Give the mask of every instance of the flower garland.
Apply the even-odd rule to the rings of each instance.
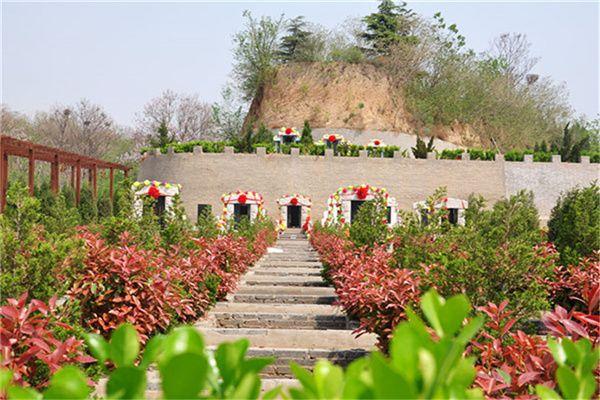
[[[362,184],[364,185],[341,187],[328,198],[326,214],[323,222],[327,225],[336,223],[345,224],[347,221],[343,214],[342,203],[343,200],[351,200],[355,197],[360,200],[365,200],[370,196],[381,196],[386,200],[386,205],[389,200],[389,194],[385,188],[380,188],[366,184]]]
[[[283,140],[283,138],[290,138],[294,140],[295,141],[299,141],[300,139],[300,135],[298,131],[297,131],[295,127],[282,127],[278,132],[273,138],[274,141],[278,142]]]
[[[223,203],[222,216],[216,225],[220,228],[224,228],[227,220],[229,219],[229,215],[227,207],[230,204],[256,204],[258,208],[258,216],[262,216],[264,213],[264,200],[261,194],[253,191],[244,191],[238,190],[227,194],[223,194],[221,197],[221,202]]]
[[[367,147],[373,147],[377,148],[380,147],[384,147],[386,146],[382,140],[378,139],[372,139],[367,145]]]
[[[171,191],[170,189],[175,189],[178,193],[181,188],[181,184],[174,184],[166,182],[154,181],[146,180],[141,182],[136,180],[132,185],[133,189],[139,194],[147,188],[148,189],[146,193],[147,195],[157,199],[161,196],[165,196],[172,195],[172,193],[167,193]]]
[[[338,143],[345,142],[345,139],[343,135],[339,134],[324,134],[321,139],[323,143],[328,143],[333,144]]]

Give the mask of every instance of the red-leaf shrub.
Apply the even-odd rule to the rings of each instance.
[[[17,300],[11,298],[7,299],[7,305],[0,307],[0,367],[9,369],[14,372],[13,379],[17,384],[26,385],[42,386],[46,383],[48,376],[60,368],[63,364],[72,363],[85,363],[94,361],[94,359],[84,354],[81,347],[83,342],[72,336],[63,341],[57,339],[52,331],[59,327],[66,330],[72,329],[67,325],[56,320],[55,307],[56,298],[51,298],[48,305],[40,301],[34,299],[27,303],[27,292]],[[46,365],[48,370],[39,367]]]
[[[349,315],[357,319],[360,325],[356,331],[360,334],[370,332],[378,334],[378,344],[382,349],[386,350],[394,327],[405,318],[406,307],[417,302],[420,294],[418,280],[412,271],[405,269],[393,268],[388,265],[392,255],[386,251],[385,246],[376,246],[369,251],[365,248],[354,250],[348,241],[337,236],[319,231],[315,231],[311,238],[312,243],[326,266],[328,277],[334,284],[339,303]]]
[[[191,250],[173,246],[167,249],[144,250],[131,243],[129,235],[123,233],[119,245],[110,246],[98,235],[85,230],[81,232],[86,248],[85,267],[69,292],[71,298],[79,302],[81,313],[81,324],[95,332],[107,334],[123,322],[130,322],[135,326],[143,341],[156,332],[165,330],[174,323],[192,321],[202,316],[211,303],[221,298],[234,289],[240,276],[264,253],[273,235],[269,232],[259,231],[250,246],[247,239],[229,235],[208,239],[193,239],[195,246]]]
[[[510,330],[517,320],[511,318],[512,312],[507,309],[508,301],[504,301],[498,306],[492,303],[477,309],[485,313],[490,318],[486,324],[487,329],[480,334],[478,338],[472,341],[470,351],[478,353],[479,361],[476,366],[477,372],[476,383],[484,392],[488,398],[536,398],[530,394],[529,387],[539,383],[554,388],[554,374],[557,366],[545,342],[541,337],[529,335],[519,330],[515,333]]]

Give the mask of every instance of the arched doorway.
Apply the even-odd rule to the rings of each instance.
[[[380,197],[384,199],[387,209],[387,217],[388,225],[392,226],[398,224],[398,219],[397,204],[395,198],[391,197],[385,188],[380,188],[364,184],[364,185],[341,187],[329,197],[326,210],[322,222],[324,225],[353,223],[351,222],[356,216],[360,208],[365,202],[375,200],[375,198]]]
[[[280,216],[279,223],[280,229],[293,228],[303,228],[310,220],[310,212],[312,203],[310,197],[298,194],[294,194],[292,195],[285,195],[278,199],[277,201],[280,211]]]

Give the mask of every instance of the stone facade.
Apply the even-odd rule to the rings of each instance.
[[[198,204],[210,204],[216,217],[222,212],[221,195],[240,189],[256,191],[264,196],[266,213],[274,219],[281,217],[277,200],[287,193],[295,193],[308,196],[312,199],[312,221],[320,221],[325,210],[328,196],[342,186],[366,184],[386,188],[396,200],[399,209],[412,210],[413,203],[423,200],[441,186],[447,187],[449,197],[465,199],[472,193],[481,194],[491,203],[524,189],[533,190],[542,221],[546,221],[560,193],[578,185],[584,186],[599,178],[600,164],[590,164],[586,158],[579,164],[563,163],[556,159],[552,163],[506,162],[500,157],[497,161],[416,159],[398,157],[390,158],[368,158],[363,151],[360,157],[336,157],[329,151],[323,156],[300,156],[295,150],[291,155],[265,154],[264,149],[258,149],[257,154],[234,154],[230,147],[225,152],[218,154],[197,152],[191,153],[149,155],[140,165],[138,180],[156,180],[181,184],[181,197],[189,217],[195,221]]]

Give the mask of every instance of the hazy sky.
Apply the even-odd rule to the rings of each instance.
[[[187,93],[198,93],[203,100],[211,102],[216,100],[231,71],[231,36],[242,27],[242,10],[249,9],[254,14],[285,15],[289,17],[304,15],[310,21],[333,27],[350,17],[362,16],[376,9],[378,2],[218,2],[156,3],[95,2],[43,3],[3,2],[2,10],[2,101],[12,109],[30,114],[57,104],[71,104],[83,97],[101,105],[121,124],[133,124],[135,115],[149,99],[166,89]],[[448,22],[456,24],[467,39],[467,45],[477,51],[485,50],[493,38],[504,32],[524,32],[532,43],[533,54],[542,58],[534,72],[567,84],[573,109],[590,117],[596,117],[599,106],[599,2],[409,2],[409,6],[428,18],[440,10]]]

